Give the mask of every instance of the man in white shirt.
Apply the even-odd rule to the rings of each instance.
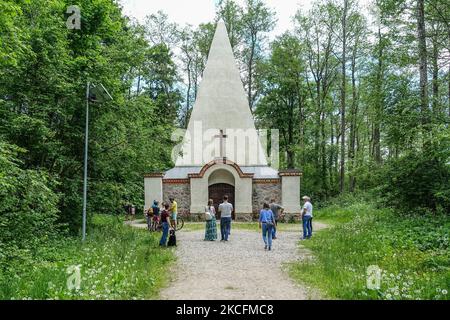
[[[312,215],[313,207],[310,199],[307,195],[302,198],[304,201],[304,203],[302,211],[303,234],[303,239],[307,239],[311,238],[312,234],[312,221],[313,213]]]
[[[228,202],[228,197],[226,194],[223,199],[224,201],[219,206],[218,210],[221,214],[221,220],[220,224],[221,234],[221,241],[228,241],[228,237],[230,233],[231,227],[231,219],[233,210],[233,206],[232,204]]]

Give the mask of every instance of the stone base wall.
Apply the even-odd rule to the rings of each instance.
[[[190,183],[166,183],[165,184],[163,180],[163,201],[167,202],[169,201],[169,197],[173,197],[177,203],[178,207],[178,214],[185,216],[189,216],[190,204],[190,198],[191,200],[190,191]]]
[[[254,222],[258,220],[258,215],[260,214],[253,213],[251,214],[239,213],[235,215],[235,219],[232,221],[243,222]],[[283,217],[279,220],[282,222],[299,224],[299,228],[301,227],[300,222],[300,214],[291,214],[287,213],[283,215]],[[184,217],[187,221],[196,222],[205,222],[203,214],[190,214]],[[221,221],[217,221],[218,224]]]
[[[264,202],[270,203],[270,199],[275,199],[275,203],[281,203],[281,183],[255,183],[254,181],[253,186],[252,205],[253,213],[252,211],[253,220],[258,220],[259,212],[262,208]]]
[[[252,213],[235,213],[235,221],[240,221],[244,222],[257,221],[263,203],[268,201],[268,204],[273,197],[277,203],[281,203],[281,183],[273,182],[266,182],[262,183],[258,182],[253,182],[252,191]],[[190,183],[163,183],[163,201],[168,201],[169,197],[173,196],[176,200],[178,204],[178,213],[182,215],[186,219],[190,221],[204,221],[203,214],[190,214],[190,201],[191,197],[190,192]],[[297,215],[292,218],[286,214],[285,221],[287,222],[293,220],[298,221]]]

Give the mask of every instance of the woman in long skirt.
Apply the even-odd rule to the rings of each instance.
[[[209,241],[213,241],[217,239],[217,230],[215,213],[215,208],[213,205],[213,201],[211,198],[208,202],[208,204],[205,208],[205,216],[208,216],[206,222],[205,239],[203,240]],[[209,214],[211,218],[209,220]]]

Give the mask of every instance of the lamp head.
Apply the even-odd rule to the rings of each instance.
[[[89,100],[92,102],[102,103],[113,99],[112,97],[106,89],[102,84],[96,85],[92,84],[89,91]]]

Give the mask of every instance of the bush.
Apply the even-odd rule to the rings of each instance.
[[[31,254],[35,249],[52,238],[58,235],[61,229],[57,222],[58,214],[57,206],[59,197],[52,189],[56,183],[44,171],[24,170],[19,167],[20,163],[17,158],[17,153],[22,151],[19,148],[0,142],[0,244],[0,263],[9,258]]]
[[[423,214],[427,211],[431,211],[435,213],[443,212],[449,214],[450,212],[450,135],[446,129],[443,134],[438,135],[425,147],[423,152],[411,152],[397,159],[392,160],[388,162],[382,172],[378,189],[381,198],[385,200],[386,205],[402,212],[416,213]]]

